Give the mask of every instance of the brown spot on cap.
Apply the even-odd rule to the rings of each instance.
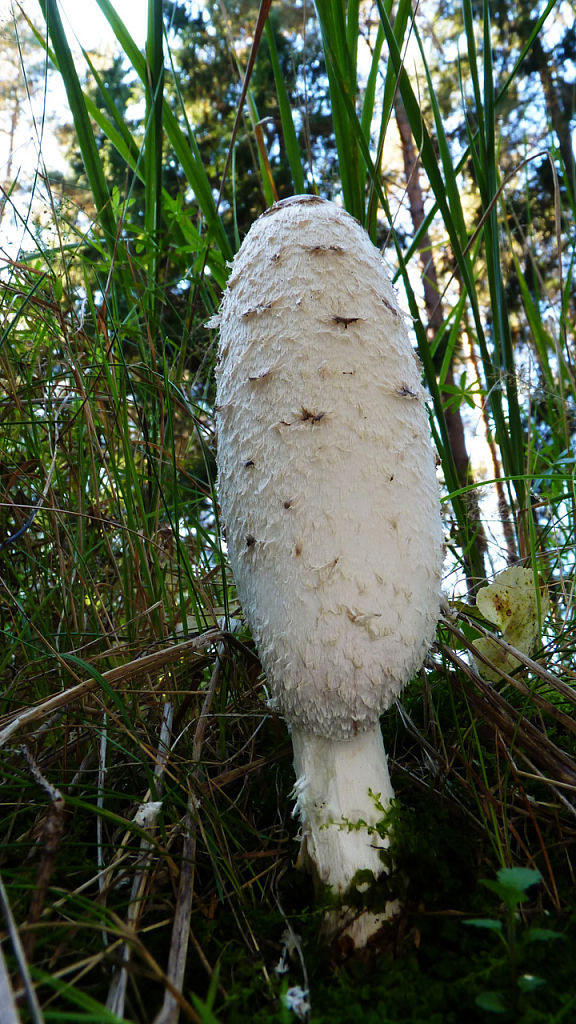
[[[332,318],[333,322],[344,327],[344,329],[347,329],[349,325],[356,323],[362,318],[358,317],[348,317],[336,315]]]
[[[323,419],[326,414],[324,411],[315,413],[302,406],[300,415],[303,422],[309,421],[313,424],[318,422]]]

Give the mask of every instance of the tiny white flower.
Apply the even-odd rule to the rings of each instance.
[[[284,1005],[296,1015],[299,1019],[304,1020],[310,1011],[311,1006],[308,1000],[308,991],[303,989],[299,986],[294,986],[287,990],[283,997]]]
[[[162,801],[149,801],[140,805],[134,817],[134,823],[143,828],[151,828],[156,824],[162,807]]]

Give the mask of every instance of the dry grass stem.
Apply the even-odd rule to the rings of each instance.
[[[14,919],[4,884],[0,877],[0,902],[9,937],[15,957],[31,1017],[33,1024],[44,1024],[44,1016],[41,1009],[30,973],[27,957],[20,939],[18,927]],[[14,1000],[9,979],[7,979],[8,993],[8,1001],[0,1003],[0,1012],[4,1012],[5,1005],[7,1013],[11,1011]],[[2,956],[2,963],[4,967],[4,949],[0,946],[0,952]],[[9,1018],[5,1024],[11,1024]],[[16,1019],[19,1024],[18,1016]]]
[[[195,860],[201,803],[195,791],[200,772],[201,756],[211,707],[221,675],[225,648],[224,643],[219,643],[216,661],[201,710],[195,732],[192,751],[192,761],[195,766],[188,784],[189,788],[188,805],[183,824],[183,850],[178,891],[167,972],[173,986],[176,990],[181,991],[183,982],[187,955],[194,887]],[[177,1024],[180,1013],[180,1008],[172,993],[166,990],[161,1010],[155,1018],[154,1024]],[[240,624],[236,619],[232,625],[237,628]]]
[[[163,776],[169,756],[174,709],[172,702],[166,702],[163,710],[162,723],[154,772],[155,794],[148,791],[135,816],[135,821],[146,831],[153,830],[161,808],[161,800],[163,789]],[[139,917],[144,913],[146,892],[149,880],[149,875],[154,863],[155,844],[143,835],[140,841],[140,852],[136,862],[136,872],[133,880],[126,921],[127,928],[136,932]],[[121,1017],[124,1013],[128,975],[127,965],[130,959],[132,947],[126,943],[121,949],[120,954],[123,964],[114,975],[106,1003],[107,1009]],[[155,801],[150,801],[153,794]]]
[[[213,645],[222,635],[220,630],[212,629],[194,639],[184,641],[150,654],[144,655],[125,664],[101,673],[105,682],[111,685],[134,680],[151,673],[158,673],[165,667],[188,657],[192,654],[206,649]],[[84,681],[62,692],[44,700],[37,705],[23,712],[17,712],[6,715],[0,720],[4,724],[0,732],[0,747],[6,744],[16,731],[44,718],[55,710],[80,699],[100,685],[98,677]]]

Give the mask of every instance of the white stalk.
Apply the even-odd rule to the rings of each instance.
[[[312,864],[319,882],[330,887],[338,895],[343,895],[352,883],[360,867],[369,870],[376,878],[383,870],[381,852],[389,846],[388,838],[379,834],[377,827],[394,797],[379,722],[370,729],[347,740],[333,740],[308,733],[293,727],[292,736],[294,755],[296,809],[301,821],[302,860]]]
[[[377,721],[372,728],[347,740],[333,740],[291,728],[296,778],[294,793],[296,800],[295,813],[301,822],[301,845],[298,865],[311,871],[317,883],[328,887],[334,895],[343,898],[340,908],[326,913],[323,925],[323,938],[330,939],[348,937],[356,947],[363,947],[372,935],[400,910],[398,901],[389,901],[381,913],[357,912],[345,902],[353,887],[363,893],[368,887],[367,871],[375,881],[386,869],[381,853],[389,848],[389,836],[382,831],[383,819],[394,797],[380,726]],[[363,877],[357,877],[360,869]]]

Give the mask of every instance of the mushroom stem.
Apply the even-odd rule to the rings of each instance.
[[[359,871],[369,871],[375,879],[387,869],[380,854],[390,846],[388,836],[382,832],[382,819],[394,796],[380,727],[378,720],[372,727],[346,740],[336,740],[311,734],[292,726],[292,736],[296,782],[294,792],[297,799],[295,810],[301,821],[302,842],[299,860],[301,866],[311,867],[318,883],[329,887],[336,896],[344,896],[354,884],[362,892],[367,880],[366,875],[357,877]],[[398,909],[391,906],[388,911],[374,919],[373,931]],[[333,933],[346,916],[346,912],[327,924]]]
[[[312,734],[292,726],[292,736],[296,781],[294,792],[296,799],[295,813],[301,820],[301,846],[298,865],[311,869],[318,884],[327,886],[336,897],[343,897],[340,910],[329,910],[325,916],[322,931],[325,939],[349,937],[359,949],[389,920],[397,914],[400,908],[397,900],[387,902],[384,911],[376,913],[366,910],[359,912],[346,903],[346,895],[355,887],[361,893],[370,879],[358,872],[370,872],[375,879],[387,870],[380,853],[389,847],[389,838],[382,830],[382,818],[394,797],[380,726],[377,720],[372,727],[346,740],[336,740]]]

